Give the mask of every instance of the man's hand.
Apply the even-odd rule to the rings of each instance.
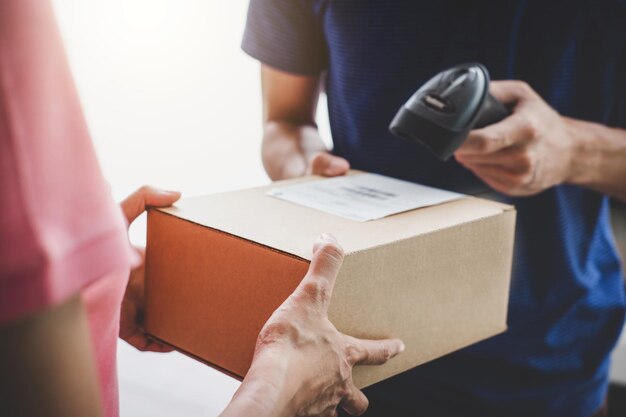
[[[314,255],[308,272],[296,290],[272,315],[260,333],[252,366],[231,404],[224,413],[222,417],[243,415],[272,416],[337,416],[337,407],[341,407],[352,415],[360,415],[368,408],[368,401],[364,394],[354,386],[352,379],[352,367],[356,365],[381,365],[404,350],[404,346],[399,339],[375,340],[362,340],[340,333],[329,320],[327,314],[336,277],[343,260],[343,250],[330,235],[322,235],[313,248]]]
[[[320,76],[302,76],[281,71],[262,64],[262,87],[264,112],[262,156],[264,166],[271,179],[276,180],[300,177],[306,175],[338,176],[347,173],[350,167],[348,161],[329,153],[320,135],[315,122],[316,111],[320,90]]]
[[[120,329],[120,337],[140,351],[168,352],[172,350],[166,346],[149,338],[145,333],[143,329],[144,297],[145,263],[145,252],[143,248],[136,248],[141,258],[141,264],[131,271],[121,308]],[[127,220],[128,226],[149,207],[166,207],[171,205],[180,198],[180,192],[163,191],[147,186],[143,186],[124,200],[121,204],[121,208]]]
[[[350,170],[350,163],[345,159],[334,155],[325,151],[314,153],[308,162],[307,174],[309,174],[332,177],[344,175]]]
[[[471,132],[467,140],[455,154],[456,160],[472,171],[494,189],[508,195],[519,196],[533,195],[553,186],[570,181],[574,173],[575,165],[573,161],[579,145],[570,120],[560,115],[553,109],[530,87],[526,83],[518,81],[493,81],[490,86],[491,93],[498,99],[513,109],[513,114],[500,122]]]

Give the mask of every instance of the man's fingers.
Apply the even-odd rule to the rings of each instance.
[[[471,131],[465,143],[457,150],[456,155],[491,154],[512,146],[524,144],[533,139],[537,133],[531,118],[525,108],[520,107],[516,108],[512,115],[499,122],[480,129]],[[526,83],[519,81],[493,81],[490,85],[490,92],[500,101],[510,106],[523,101],[531,101],[538,96]]]
[[[317,238],[313,248],[313,256],[309,270],[310,274],[323,277],[331,286],[334,285],[335,280],[343,261],[344,255],[343,249],[332,235],[325,233]]]
[[[516,191],[517,189],[523,181],[525,175],[514,173],[498,165],[478,164],[462,164],[472,171],[486,183],[495,190],[504,194],[511,195],[516,195]]]
[[[310,162],[311,168],[311,173],[315,175],[332,176],[338,176],[346,174],[350,168],[348,161],[343,158],[331,154],[327,152],[321,152],[314,155]]]
[[[362,391],[352,385],[349,391],[342,401],[341,400],[340,406],[349,414],[353,416],[359,416],[365,413],[369,405],[369,401]]]
[[[468,167],[483,164],[493,166],[498,166],[507,171],[516,174],[521,174],[529,171],[532,166],[532,160],[527,147],[521,146],[511,146],[500,151],[489,154],[478,154],[460,153],[455,156],[458,162]]]
[[[296,290],[294,294],[300,294],[312,299],[325,311],[328,307],[337,275],[343,261],[343,250],[339,245],[334,237],[328,234],[322,234],[317,240],[313,249],[313,257],[308,272]]]
[[[151,206],[156,207],[166,207],[171,205],[180,198],[181,192],[160,190],[149,186],[143,186],[129,196],[121,203],[121,207],[127,220],[128,224],[132,223],[135,219],[143,213],[147,207]]]
[[[533,89],[525,82],[517,80],[500,80],[498,81],[491,81],[489,88],[491,94],[497,99],[505,105],[512,106],[521,100],[530,98],[536,95]]]
[[[385,363],[390,359],[405,351],[405,345],[401,340],[397,339],[370,340],[364,339],[357,339],[353,337],[347,336],[348,350],[349,351],[348,358],[349,362],[353,365],[380,365]]]
[[[471,131],[463,145],[459,148],[455,154],[457,156],[484,154],[491,154],[500,151],[509,147],[525,144],[533,138],[534,133],[530,125],[520,113],[516,113],[501,121],[483,128]]]

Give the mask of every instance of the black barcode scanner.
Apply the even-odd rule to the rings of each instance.
[[[488,71],[482,64],[470,63],[457,66],[439,73],[420,88],[400,109],[391,123],[389,129],[393,134],[410,141],[422,144],[428,148],[440,159],[446,161],[462,145],[471,129],[483,127],[497,122],[510,115],[510,111],[488,92],[490,79]]]

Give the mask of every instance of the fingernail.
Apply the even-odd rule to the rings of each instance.
[[[337,242],[336,238],[332,235],[328,233],[322,233],[319,238],[322,241],[330,243],[337,243]]]
[[[399,353],[400,353],[404,352],[406,348],[405,344],[401,341],[400,342]]]
[[[167,195],[178,195],[181,193],[177,191],[165,190],[159,190],[160,193]]]

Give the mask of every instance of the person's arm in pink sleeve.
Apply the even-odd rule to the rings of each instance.
[[[73,416],[100,417],[103,409],[97,382],[97,375],[86,316],[85,307],[79,296],[74,296],[70,300],[7,324],[0,326],[0,410],[12,416],[29,417],[69,417]],[[163,351],[171,350],[148,338],[143,332],[141,320],[143,313],[143,263],[131,272],[122,305],[120,337],[140,350]],[[121,209],[129,223],[144,212],[147,206],[169,206],[180,197],[180,193],[161,191],[151,187],[142,187],[121,203]]]
[[[95,417],[104,414],[92,328],[88,326],[89,309],[81,292],[89,285],[117,271],[128,271],[130,264],[130,252],[122,216],[111,197],[100,171],[84,120],[49,1],[43,0],[0,0],[0,416]]]

